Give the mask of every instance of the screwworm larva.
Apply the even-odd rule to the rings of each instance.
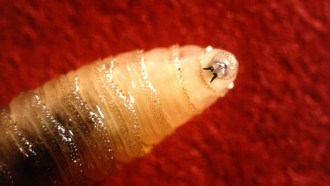
[[[80,185],[102,180],[106,176],[115,171],[120,164],[130,161],[134,158],[142,156],[150,151],[153,145],[159,142],[194,115],[199,113],[214,102],[218,97],[222,97],[232,85],[238,71],[238,64],[234,56],[228,52],[222,50],[209,47],[205,49],[193,45],[181,47],[175,46],[168,48],[156,48],[145,53],[139,50],[120,54],[114,57],[109,57],[85,66],[48,82],[39,88],[21,94],[12,100],[8,107],[0,109],[0,185],[39,185],[43,184],[62,185]],[[221,79],[208,82],[217,72],[221,73]],[[216,69],[211,72],[202,70],[211,66],[222,69]],[[226,65],[219,65],[219,61]]]

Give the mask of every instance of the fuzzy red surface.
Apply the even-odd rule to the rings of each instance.
[[[330,114],[329,110],[330,48],[330,1],[309,1],[289,0],[274,1],[242,0],[211,1],[195,0],[162,1],[158,0],[140,1],[126,0],[90,2],[84,1],[57,2],[47,1],[6,1],[0,0],[0,105],[8,104],[11,99],[21,92],[41,85],[48,80],[99,58],[137,48],[147,49],[175,44],[197,44],[203,46],[212,45],[226,49],[234,53],[240,62],[240,71],[234,88],[225,98],[220,100],[201,115],[196,117],[163,142],[154,148],[152,153],[125,166],[115,175],[108,178],[105,184],[112,185],[330,185]]]

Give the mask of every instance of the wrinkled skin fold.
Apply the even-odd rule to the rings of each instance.
[[[138,50],[120,54],[95,62],[50,81],[38,88],[21,94],[12,100],[9,106],[0,110],[0,185],[83,185],[103,180],[106,176],[115,172],[120,165],[142,156],[149,152],[153,146],[175,131],[175,129],[222,97],[233,84],[238,68],[238,64],[234,56],[228,52],[222,50],[209,47],[205,49],[197,46],[190,45],[181,47],[158,48],[145,52]],[[210,66],[214,60],[221,60],[227,63],[230,76],[224,79],[217,79],[209,83],[214,74],[201,69]]]

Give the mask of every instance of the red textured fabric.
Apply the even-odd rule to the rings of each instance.
[[[89,2],[80,0],[57,2],[43,0],[23,1],[0,1],[0,105],[8,104],[10,100],[20,92],[39,86],[48,80],[96,59],[128,50],[139,48],[147,49],[175,44],[197,44],[203,46],[211,45],[227,49],[235,54],[240,63],[239,75],[234,88],[227,96],[179,129],[176,133],[154,148],[152,153],[125,166],[115,175],[108,178],[105,184],[112,185],[330,185],[330,114],[329,110],[330,48],[330,1],[283,0],[277,1],[242,0],[206,1],[174,0],[170,1],[156,0],[143,1],[127,0]]]

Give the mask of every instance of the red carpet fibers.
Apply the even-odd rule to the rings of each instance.
[[[95,3],[80,1],[65,1],[56,3],[49,1],[8,1],[0,0],[0,105],[5,105],[20,92],[39,86],[46,81],[96,59],[120,52],[137,48],[148,49],[159,46],[168,46],[175,43],[184,44],[212,45],[226,49],[234,53],[240,62],[240,72],[234,89],[223,99],[218,100],[216,104],[178,130],[175,134],[156,147],[152,153],[127,165],[117,174],[108,178],[107,185],[330,185],[330,99],[329,95],[330,63],[330,1],[281,0],[275,1],[244,0],[205,1],[174,0],[170,1],[150,0],[142,2],[132,0],[102,1]]]

